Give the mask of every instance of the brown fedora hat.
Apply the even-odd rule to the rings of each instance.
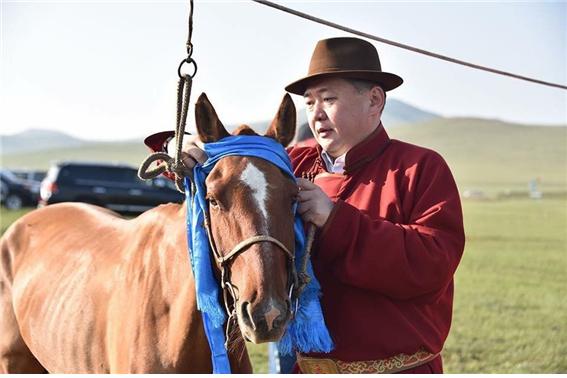
[[[285,90],[294,94],[303,95],[307,87],[308,83],[315,79],[333,76],[347,78],[367,80],[378,84],[384,91],[388,91],[400,86],[403,82],[402,78],[394,74],[382,71],[378,53],[375,47],[370,43],[362,39],[347,37],[340,37],[320,40],[317,44],[312,55],[307,76],[296,81],[285,87]]]

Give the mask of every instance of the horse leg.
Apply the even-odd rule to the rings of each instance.
[[[12,270],[11,263],[13,257],[8,247],[8,242],[5,236],[1,241],[0,270],[0,373],[46,373],[46,370],[33,355],[21,337],[12,302],[11,285]]]
[[[0,281],[0,373],[45,373],[47,372],[32,354],[20,335],[18,324],[13,309],[10,291],[5,282]]]

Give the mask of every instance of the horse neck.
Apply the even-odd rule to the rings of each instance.
[[[169,325],[165,331],[169,334],[170,343],[176,345],[179,363],[183,365],[185,361],[202,361],[210,362],[209,346],[204,331],[201,314],[197,308],[194,277],[191,271],[190,259],[187,244],[186,211],[185,204],[178,208],[171,205],[162,209],[158,208],[146,222],[154,227],[151,232],[155,234],[155,239],[150,242],[159,244],[154,246],[154,253],[159,253],[159,277],[154,286],[155,295],[162,298],[157,302],[162,302],[167,308]],[[229,349],[229,356],[234,372],[246,373],[251,372],[251,366],[244,342],[237,324],[233,322],[231,326]],[[179,366],[180,371],[192,370],[195,366],[189,367]]]
[[[138,285],[151,292],[151,306],[164,306],[170,314],[181,305],[183,311],[189,312],[193,311],[195,299],[191,293],[194,289],[194,283],[191,271],[187,242],[187,235],[184,205],[169,204],[150,210],[131,222],[131,227],[135,230],[135,234],[128,233],[130,240],[125,241],[130,245],[125,257],[129,262],[126,281],[133,281]]]

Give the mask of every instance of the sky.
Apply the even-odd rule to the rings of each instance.
[[[49,128],[90,140],[113,140],[132,139],[175,127],[177,69],[186,52],[188,1],[34,1],[0,0],[0,134],[10,134],[33,128]],[[567,81],[567,2],[325,1],[286,1],[279,3],[300,11],[378,36],[474,63],[566,85]],[[285,86],[306,74],[312,50],[318,39],[350,35],[250,1],[194,1],[193,57],[198,63],[190,105],[205,91],[224,124],[229,125],[272,119],[283,96]],[[372,41],[379,51],[383,70],[398,74],[405,80],[402,86],[389,93],[390,97],[447,117],[481,117],[525,124],[567,125],[567,91],[521,81],[452,64]],[[188,129],[194,130],[192,109],[188,118]],[[303,98],[293,96],[298,109],[303,107]]]

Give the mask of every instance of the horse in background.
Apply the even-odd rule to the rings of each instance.
[[[0,373],[212,373],[210,352],[196,300],[195,285],[187,249],[186,206],[175,204],[161,205],[131,220],[125,220],[112,211],[91,205],[75,203],[62,203],[35,210],[22,217],[7,230],[0,242]],[[219,161],[206,180],[209,202],[216,210],[210,212],[212,238],[219,251],[229,251],[244,239],[267,232],[292,252],[294,247],[292,203],[297,193],[296,184],[273,165],[259,158],[230,156]],[[229,356],[232,373],[250,373],[252,369],[242,334],[254,342],[274,341],[282,337],[290,316],[288,257],[277,244],[262,242],[249,245],[229,266],[231,281],[238,293],[235,303],[238,321],[230,341]],[[196,124],[202,142],[213,142],[229,135],[204,93],[195,104]],[[295,106],[287,94],[265,136],[274,138],[286,146],[295,134]],[[240,135],[254,134],[249,127],[240,127],[235,134]]]

